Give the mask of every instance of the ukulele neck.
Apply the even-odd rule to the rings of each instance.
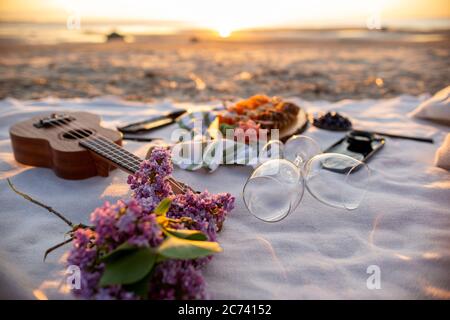
[[[140,164],[143,160],[135,155],[127,151],[120,146],[113,142],[105,138],[101,137],[96,137],[89,139],[80,141],[80,145],[85,148],[96,154],[120,169],[131,174],[136,173],[139,168]]]
[[[90,139],[82,140],[79,142],[81,146],[89,150],[120,169],[128,173],[133,174],[139,170],[142,159],[124,149],[115,143],[103,137],[95,137]],[[192,190],[192,189],[169,176],[168,180],[171,185],[173,192],[178,193],[184,193],[188,189]]]

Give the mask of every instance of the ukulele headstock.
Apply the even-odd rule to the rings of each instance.
[[[50,116],[44,117],[38,120],[37,122],[33,123],[33,126],[37,128],[47,128],[56,126],[60,126],[60,125],[69,123],[75,120],[76,119],[72,116],[66,114],[62,114],[52,113]]]

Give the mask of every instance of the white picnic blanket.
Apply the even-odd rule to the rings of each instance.
[[[335,103],[297,101],[309,112],[333,109],[354,119],[355,127],[395,133],[434,137],[435,144],[387,138],[386,147],[369,162],[372,172],[372,187],[365,202],[355,211],[349,212],[325,206],[306,194],[297,210],[281,222],[269,224],[259,221],[247,212],[241,197],[241,190],[252,168],[241,166],[220,167],[213,174],[203,170],[192,172],[175,169],[175,177],[199,190],[206,188],[212,192],[230,192],[236,196],[236,208],[228,218],[219,239],[224,249],[206,268],[205,273],[209,291],[216,299],[287,299],[450,298],[450,172],[433,166],[435,152],[449,128],[406,117],[425,97],[401,96],[390,100],[343,101]],[[7,99],[0,101],[0,298],[73,298],[61,284],[64,273],[64,258],[69,246],[58,249],[43,262],[43,253],[49,247],[63,240],[68,227],[46,211],[22,199],[8,188],[5,179],[10,176],[16,187],[62,212],[73,221],[87,223],[90,212],[107,200],[112,201],[129,194],[125,173],[115,170],[108,178],[96,177],[80,181],[58,179],[51,170],[24,166],[14,162],[7,128],[16,122],[44,112],[59,110],[82,110],[101,114],[105,126],[112,127],[145,118],[152,114],[168,110],[174,106],[167,102],[151,104],[124,102],[112,96],[94,99],[26,101]],[[317,140],[323,148],[338,140],[343,134],[309,128],[306,134]],[[146,154],[147,144],[138,142],[125,142],[124,147],[142,157]],[[173,127],[167,127],[151,134],[156,137],[168,138]],[[380,272],[380,289],[376,284],[368,271],[377,273],[378,267]]]

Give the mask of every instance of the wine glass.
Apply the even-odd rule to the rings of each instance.
[[[346,155],[334,153],[322,153],[317,143],[309,137],[296,135],[287,140],[285,144],[279,141],[272,141],[265,145],[260,154],[260,165],[256,167],[244,186],[243,193],[244,202],[249,211],[256,217],[267,222],[274,222],[282,220],[298,207],[302,199],[305,188],[314,198],[327,205],[348,210],[355,210],[363,200],[369,186],[370,176],[370,170],[365,163]]]

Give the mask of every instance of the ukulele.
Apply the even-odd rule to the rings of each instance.
[[[100,116],[85,112],[69,112],[67,113],[55,113],[44,116],[39,116],[14,124],[10,129],[10,135],[15,160],[23,164],[39,167],[52,168],[56,175],[65,179],[83,179],[95,176],[108,176],[111,170],[118,168],[128,173],[133,174],[138,170],[142,159],[122,148],[122,134],[117,131],[105,128],[100,125]],[[175,193],[185,192],[190,187],[172,178],[168,179]]]

